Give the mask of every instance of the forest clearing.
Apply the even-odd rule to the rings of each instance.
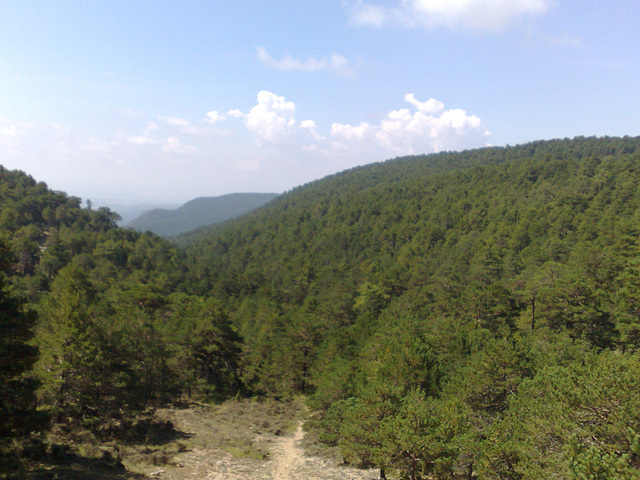
[[[291,480],[304,478],[310,480],[367,480],[377,477],[376,470],[360,470],[340,464],[333,458],[306,454],[304,446],[309,446],[317,452],[318,447],[305,439],[299,403],[271,401],[232,400],[219,405],[198,404],[160,409],[155,412],[154,423],[145,436],[132,440],[102,442],[86,433],[75,436],[75,441],[66,440],[72,447],[64,461],[36,462],[31,470],[18,478],[33,479],[82,479],[105,480],[109,479],[236,480]],[[56,438],[54,434],[48,438],[48,451],[52,450]]]
[[[293,480],[298,479],[321,480],[368,480],[377,476],[375,470],[362,470],[338,465],[335,461],[317,456],[307,456],[303,447],[305,433],[302,419],[287,418],[279,412],[268,412],[275,407],[267,405],[256,405],[252,402],[229,402],[219,407],[198,406],[185,409],[166,409],[158,412],[159,416],[173,422],[177,429],[190,437],[182,443],[187,447],[185,451],[176,453],[166,465],[160,468],[148,464],[141,471],[154,478],[171,478],[175,480],[199,479],[214,480]],[[238,426],[243,423],[245,428]]]

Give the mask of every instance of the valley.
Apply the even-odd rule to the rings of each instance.
[[[635,480],[640,478],[640,176],[640,138],[580,137],[466,151],[403,157],[350,170],[301,186],[235,219],[169,240],[117,226],[117,216],[107,208],[81,208],[82,202],[18,171],[0,170],[0,367],[0,474],[7,478],[274,478],[371,478],[383,470],[390,480],[486,479],[497,480],[553,478]]]

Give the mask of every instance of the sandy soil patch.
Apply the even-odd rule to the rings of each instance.
[[[166,409],[158,412],[159,417],[171,421],[184,436],[178,447],[164,465],[127,466],[151,478],[181,480],[358,480],[369,480],[377,478],[377,470],[360,470],[336,464],[328,459],[306,455],[301,445],[304,434],[302,421],[298,420],[294,423],[295,430],[281,431],[277,422],[265,430],[264,425],[270,421],[247,413],[249,424],[242,425],[245,421],[240,418],[240,426],[236,426],[237,418],[230,425],[228,412],[218,407],[200,407],[185,409]],[[252,420],[258,423],[251,425]]]

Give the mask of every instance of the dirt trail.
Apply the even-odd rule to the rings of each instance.
[[[214,438],[210,433],[217,423],[216,417],[204,410],[166,410],[162,416],[172,421],[177,429],[189,435],[186,451],[176,452],[167,464],[159,467],[150,466],[137,470],[151,478],[157,479],[188,480],[370,480],[378,477],[375,470],[360,470],[338,465],[324,458],[307,456],[301,446],[301,442],[304,436],[302,421],[298,423],[295,433],[286,436],[266,435],[257,435],[256,438],[268,453],[268,459],[235,457],[219,448],[219,439]]]
[[[302,422],[299,422],[298,427],[293,437],[283,438],[279,443],[281,444],[275,450],[275,458],[273,462],[273,476],[274,480],[292,480],[299,477],[293,477],[292,472],[302,463],[304,453],[302,449],[297,446],[297,443],[301,441],[304,435],[302,427]]]
[[[272,471],[271,476],[267,477],[273,480],[369,480],[377,478],[377,470],[360,470],[338,465],[326,459],[306,455],[300,444],[304,436],[303,425],[300,421],[293,437],[280,438],[273,447],[274,458],[267,467]]]

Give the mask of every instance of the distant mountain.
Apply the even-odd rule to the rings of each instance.
[[[164,237],[180,234],[204,226],[223,222],[239,216],[263,205],[279,195],[274,193],[237,193],[214,197],[201,197],[190,201],[176,209],[154,209],[146,212],[124,226],[139,231],[150,231]]]
[[[119,226],[124,226],[131,222],[144,213],[154,209],[165,209],[170,210],[180,207],[180,203],[172,204],[135,204],[112,202],[114,201],[96,199],[93,203],[94,208],[98,208],[101,206],[106,206],[112,211],[117,213],[121,219],[117,221]]]

